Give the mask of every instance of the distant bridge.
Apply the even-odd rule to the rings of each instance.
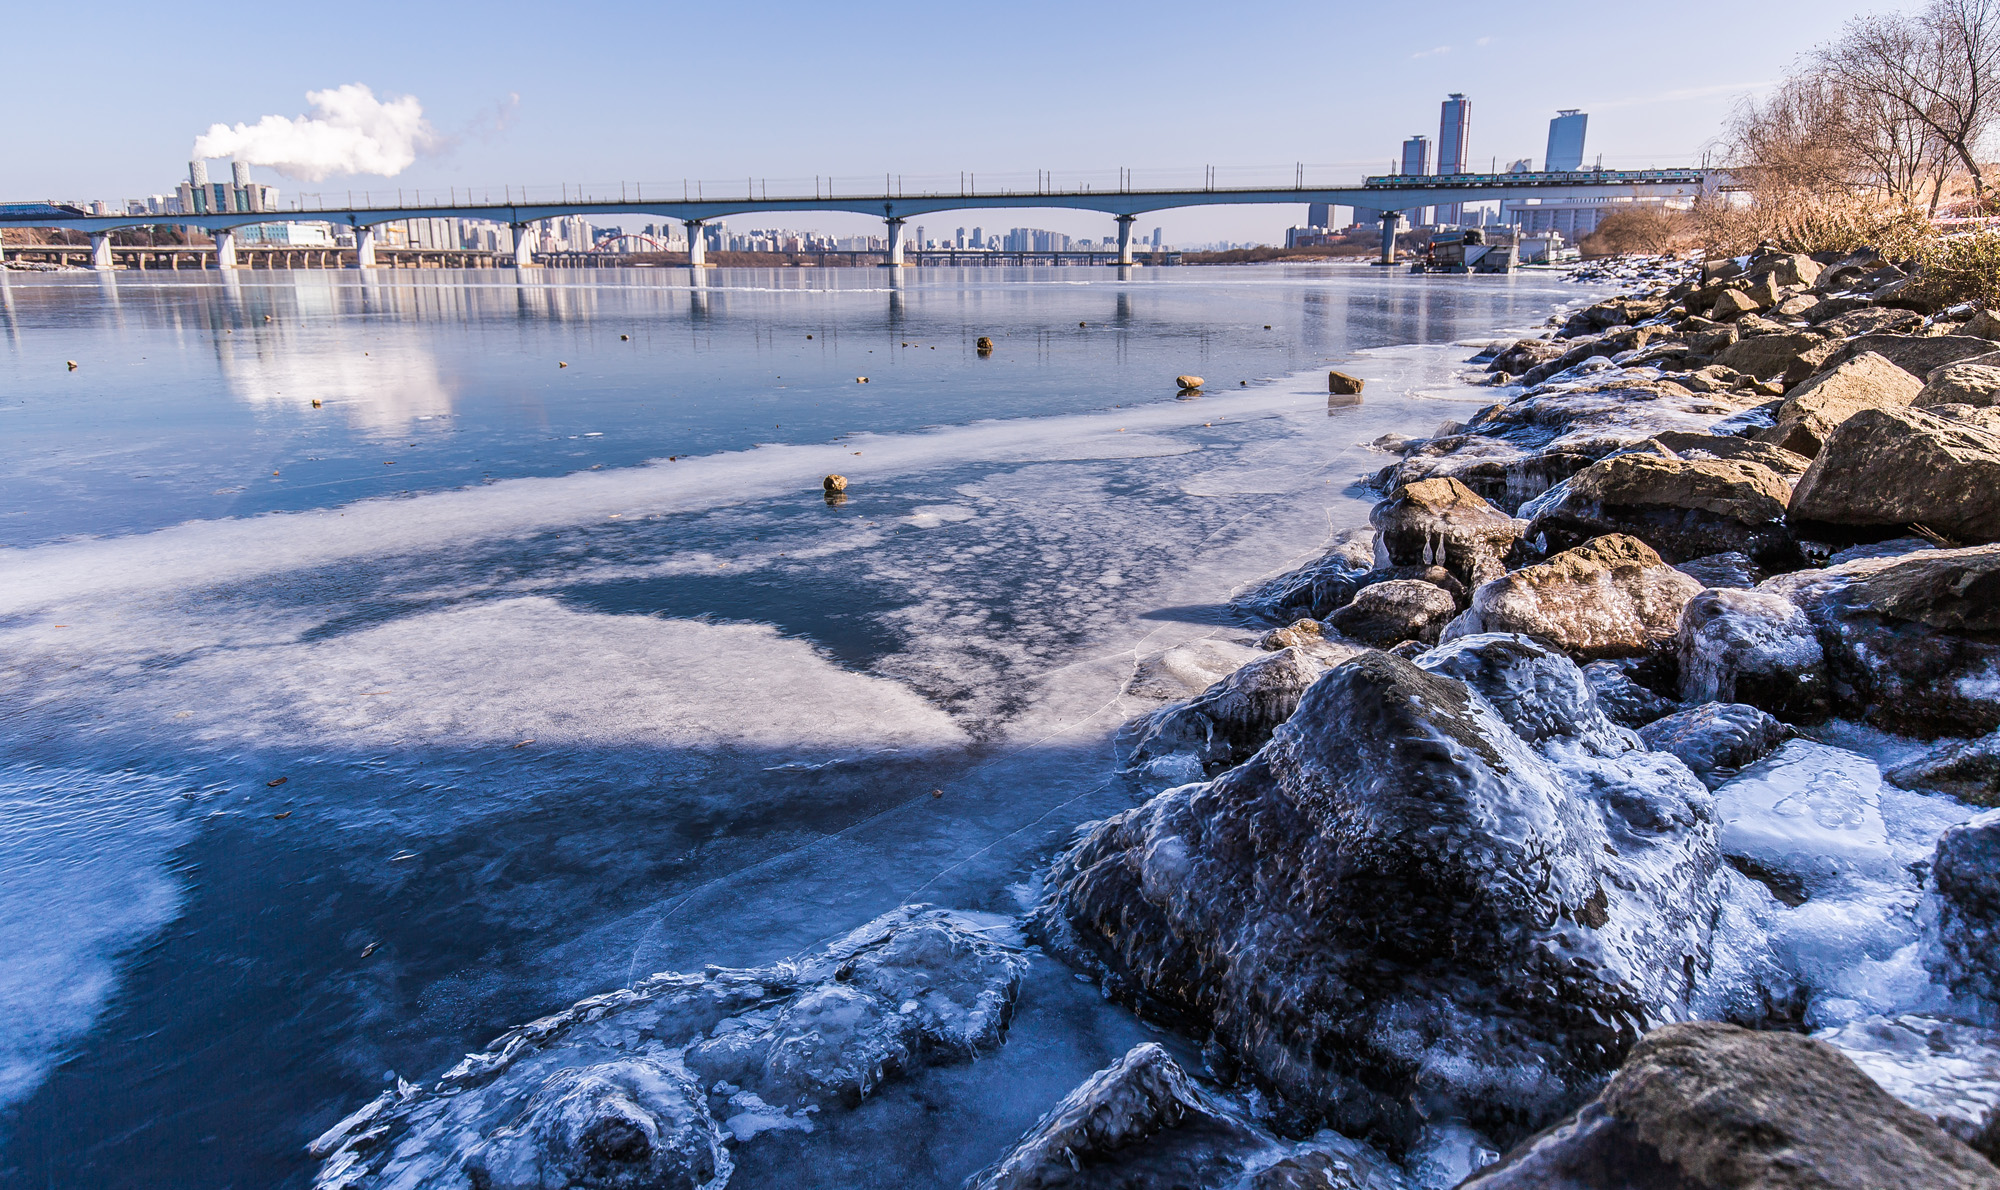
[[[534,265],[532,248],[522,232],[539,221],[566,216],[649,215],[680,220],[688,227],[691,267],[705,265],[702,229],[708,221],[756,212],[840,212],[876,216],[887,221],[888,265],[904,264],[904,223],[911,218],[950,210],[1020,208],[1066,208],[1112,214],[1118,226],[1117,264],[1133,264],[1132,225],[1141,214],[1194,206],[1321,203],[1379,211],[1386,231],[1392,231],[1400,212],[1439,204],[1503,200],[1601,198],[1693,198],[1731,184],[1726,175],[1698,169],[1542,172],[1367,177],[1358,186],[1149,189],[1125,188],[949,193],[769,196],[746,184],[744,198],[596,199],[550,202],[444,203],[184,214],[93,214],[58,204],[0,204],[0,225],[87,232],[95,268],[114,268],[110,232],[121,228],[163,224],[202,228],[214,235],[216,268],[238,267],[234,229],[247,225],[289,222],[335,223],[355,231],[355,267],[374,266],[378,225],[408,219],[453,218],[504,223],[515,229],[515,262],[520,268]],[[1385,235],[1385,257],[1393,254],[1393,235]]]

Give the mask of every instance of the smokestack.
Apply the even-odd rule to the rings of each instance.
[[[242,187],[251,184],[250,167],[248,163],[241,161],[231,160],[232,182],[233,186]]]
[[[189,177],[191,185],[197,188],[205,187],[208,183],[206,160],[195,159],[189,163]]]

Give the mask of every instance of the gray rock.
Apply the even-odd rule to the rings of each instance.
[[[1614,723],[1635,729],[1674,712],[1680,704],[1649,689],[1633,680],[1622,663],[1611,661],[1594,661],[1583,666],[1582,671],[1600,710]]]
[[[1681,698],[1692,703],[1739,702],[1755,706],[1789,722],[1814,723],[1828,716],[1832,694],[1825,656],[1816,628],[1809,615],[1781,595],[1761,590],[1709,589],[1687,602],[1673,639],[1679,665]]]
[[[1654,750],[1669,752],[1680,758],[1712,790],[1737,775],[1740,769],[1764,757],[1792,734],[1788,727],[1760,709],[1742,703],[1709,703],[1665,716],[1638,729],[1641,739]]]
[[[1265,744],[1274,729],[1292,715],[1303,693],[1342,655],[1294,645],[1257,657],[1191,700],[1165,706],[1135,721],[1123,734],[1129,742],[1125,769],[1170,781],[1197,780],[1239,763]],[[1366,651],[1361,646],[1322,642],[1350,656]]]
[[[1435,644],[1443,627],[1458,613],[1457,601],[1443,588],[1422,580],[1396,580],[1369,585],[1358,592],[1348,605],[1335,611],[1326,621],[1345,636],[1367,644],[1384,647],[1411,639]]]
[[[1866,559],[1899,557],[1925,550],[1937,548],[1934,543],[1919,537],[1899,537],[1883,541],[1859,544],[1834,552],[1827,560],[1827,566],[1836,567],[1848,562]]]
[[[1947,830],[1938,841],[1932,872],[1939,903],[1937,938],[1942,957],[1939,972],[1956,992],[1977,996],[1991,1004],[2000,1004],[2000,810],[1988,810],[1966,823]]]
[[[1673,639],[1685,604],[1702,590],[1698,582],[1666,565],[1657,553],[1636,538],[1615,534],[1599,538],[1477,588],[1469,609],[1446,629],[1445,638],[1492,632],[1518,632],[1546,641],[1578,658],[1595,659],[1641,656],[1659,651]]]
[[[2000,366],[1963,362],[1945,365],[1933,371],[1912,405],[1919,408],[1947,404],[1962,404],[1980,407],[1990,407],[2000,402]]]
[[[658,974],[509,1031],[423,1089],[406,1083],[370,1102],[315,1140],[307,1151],[321,1161],[316,1190],[353,1190],[377,1186],[460,1185],[469,1176],[496,1187],[720,1187],[731,1170],[717,1121],[741,1142],[770,1127],[799,1127],[805,1113],[853,1105],[884,1081],[933,1065],[967,1060],[1001,1043],[1028,960],[989,934],[1006,921],[910,905],[880,916],[803,960],[750,969],[710,967],[704,975]]]
[[[1029,1130],[1002,1159],[967,1180],[965,1190],[1175,1190],[1200,1186],[1244,1190],[1409,1190],[1409,1182],[1389,1159],[1370,1147],[1329,1132],[1298,1142],[1283,1140],[1252,1120],[1243,1109],[1194,1081],[1158,1044],[1144,1043],[1079,1086]]]
[[[1927,737],[1984,735],[2000,727],[2000,544],[1959,549],[1935,549],[1892,558],[1865,559],[1822,570],[1801,571],[1767,580],[1757,591],[1787,598],[1810,618],[1823,648],[1834,710],[1890,730]],[[1740,695],[1733,700],[1764,704]]]
[[[1752,588],[1764,577],[1764,573],[1746,554],[1729,551],[1692,559],[1675,564],[1675,568],[1698,582],[1705,588]]]
[[[1775,426],[1756,435],[1759,440],[1809,458],[1817,456],[1828,438],[1838,426],[1863,409],[1906,408],[1923,389],[1920,379],[1881,355],[1866,352],[1824,371],[1789,392],[1775,414]]]
[[[1646,751],[1598,711],[1581,673],[1567,658],[1520,637],[1486,635],[1430,651],[1421,668],[1379,651],[1363,654],[1320,679],[1262,752],[1207,784],[1179,787],[1087,829],[1051,870],[1035,926],[1051,945],[1102,972],[1106,993],[1208,1033],[1250,1076],[1308,1116],[1405,1152],[1430,1119],[1456,1118],[1504,1141],[1524,1135],[1588,1096],[1652,1019],[1717,1010],[1710,949],[1722,875],[1709,794],[1675,757]]]
[[[1289,622],[1302,617],[1321,619],[1350,600],[1361,579],[1374,565],[1374,533],[1369,530],[1348,530],[1339,535],[1334,544],[1313,562],[1266,582],[1233,602],[1242,607],[1277,622]]]
[[[1884,774],[1887,780],[1901,788],[1942,792],[1974,805],[1989,807],[2000,806],[2000,731],[1976,739],[1946,741],[1922,756],[1891,769]]]
[[[1920,525],[1946,537],[1971,544],[2000,540],[2000,434],[1914,409],[1874,409],[1857,412],[1835,430],[1790,497],[1789,516],[1795,526],[1822,526],[1889,536],[1909,525]]]
[[[1456,479],[1427,479],[1398,487],[1371,511],[1370,523],[1377,531],[1376,562],[1384,566],[1442,566],[1470,586],[1499,576],[1519,552],[1518,545],[1525,525],[1499,510]]]
[[[1751,1031],[1709,1021],[1665,1025],[1646,1036],[1597,1099],[1560,1126],[1528,1142],[1465,1183],[1465,1190],[1782,1190],[1870,1190],[1918,1186],[1940,1190],[1996,1190],[2000,1171],[1916,1110],[1894,1099],[1834,1047],[1795,1034]]]

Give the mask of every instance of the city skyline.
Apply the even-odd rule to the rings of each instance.
[[[565,16],[573,28],[651,30],[669,46],[686,43],[702,81],[660,83],[643,72],[608,69],[587,53],[572,64],[518,54],[517,32],[547,14],[510,5],[419,12],[365,4],[337,25],[280,12],[260,23],[259,36],[284,41],[284,55],[232,55],[227,72],[186,69],[220,47],[210,32],[167,23],[146,39],[108,39],[102,57],[110,83],[78,89],[67,68],[34,56],[16,63],[17,86],[64,97],[22,128],[0,171],[0,192],[9,198],[141,196],[182,172],[194,140],[213,128],[307,113],[306,93],[365,83],[383,103],[415,98],[429,130],[426,146],[400,174],[300,182],[257,173],[289,191],[541,184],[825,174],[941,176],[968,169],[1001,174],[1253,166],[1350,161],[1358,172],[1381,172],[1408,131],[1433,125],[1441,96],[1461,91],[1481,108],[1468,159],[1541,157],[1546,120],[1559,108],[1590,110],[1593,140],[1611,167],[1682,163],[1699,152],[1735,99],[1776,77],[1788,59],[1867,6],[1778,3],[1749,10],[1702,3],[1743,35],[1714,46],[1699,19],[1641,37],[1642,19],[1611,14],[1559,28],[1518,29],[1489,6],[1447,3],[1413,31],[1368,8],[1265,4],[1218,28],[1193,6],[1102,4],[1042,13],[1084,31],[1076,54],[1009,55],[975,26],[960,39],[919,36],[945,14],[909,4],[830,12],[769,2],[715,20],[707,12],[592,2]],[[1281,69],[1218,69],[1214,87],[1171,87],[1158,55],[1097,53],[1096,41],[1168,44],[1200,34],[1193,61],[1244,62],[1284,55],[1288,30],[1331,26],[1342,44],[1396,46],[1388,53],[1340,56],[1337,86],[1314,58]],[[1296,211],[1175,211],[1168,234],[1178,240],[1269,238],[1299,219]],[[17,39],[68,32],[51,11],[19,14]],[[1068,234],[1102,236],[1098,217],[1068,212],[1044,221]],[[1615,68],[1642,51],[1647,62],[1673,62],[1673,74]],[[862,221],[827,218],[819,230],[858,235]],[[141,9],[113,2],[100,19],[140,18]],[[1569,58],[1576,69],[1533,69]]]

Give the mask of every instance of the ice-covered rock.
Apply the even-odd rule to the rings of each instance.
[[[1680,707],[1678,703],[1657,693],[1634,680],[1626,668],[1630,664],[1611,661],[1596,661],[1583,665],[1583,673],[1598,706],[1609,719],[1622,726],[1635,729],[1671,713]]]
[[[1334,663],[1366,650],[1361,646],[1323,640],[1318,647],[1293,646],[1260,655],[1193,699],[1165,706],[1135,721],[1124,733],[1128,746],[1125,761],[1127,769],[1161,781],[1196,781],[1239,763],[1265,744],[1276,727],[1291,716],[1305,691]]]
[[[1475,590],[1470,608],[1445,630],[1445,639],[1488,632],[1520,632],[1546,641],[1579,658],[1596,659],[1638,656],[1660,651],[1675,635],[1685,604],[1702,590],[1696,581],[1665,564],[1658,554],[1638,539],[1614,533],[1557,554],[1544,562],[1517,570]]]
[[[1741,703],[1709,703],[1664,716],[1637,729],[1641,738],[1652,749],[1674,753],[1712,790],[1735,776],[1741,768],[1763,758],[1789,736],[1791,729],[1758,708]]]
[[[1742,702],[1761,708],[1791,723],[1810,723],[1826,717],[1831,696],[1823,651],[1815,628],[1806,613],[1781,595],[1762,591],[1711,588],[1688,600],[1673,641],[1679,667],[1681,697],[1688,702]]]
[[[1339,1130],[1409,1151],[1427,1120],[1455,1118],[1504,1142],[1525,1134],[1588,1095],[1651,1023],[1718,1009],[1711,942],[1725,878],[1714,836],[1711,795],[1674,756],[1647,751],[1597,710],[1580,670],[1564,656],[1519,636],[1464,638],[1423,655],[1421,667],[1378,651],[1360,655],[1317,681],[1264,750],[1211,782],[1171,789],[1127,812],[1090,826],[1052,868],[1035,926],[1054,946],[1101,972],[1108,993],[1207,1033],[1256,1081]]]
[[[1137,664],[1125,687],[1127,693],[1137,697],[1168,699],[1181,699],[1198,694],[1247,663],[1258,658],[1263,650],[1239,642],[1214,638],[1201,638],[1146,657]]]
[[[1326,621],[1343,635],[1373,646],[1384,647],[1411,639],[1433,644],[1446,624],[1456,615],[1459,606],[1451,593],[1432,583],[1413,578],[1372,584],[1359,590],[1348,605],[1335,611]]]
[[[1306,1190],[1411,1190],[1400,1169],[1379,1151],[1329,1131],[1296,1143],[1278,1138],[1240,1106],[1196,1082],[1157,1044],[1146,1042],[1080,1085],[1030,1129],[1003,1158],[966,1181],[965,1190],[1162,1190],[1199,1187],[1220,1190]]]
[[[2000,731],[1970,740],[1945,741],[1922,756],[1892,768],[1886,775],[1890,782],[1902,788],[1944,792],[1971,804],[1990,807],[2000,806]]]
[[[1260,584],[1257,588],[1235,600],[1236,604],[1276,622],[1288,622],[1302,617],[1320,619],[1349,601],[1360,584],[1358,580],[1374,566],[1374,534],[1372,530],[1345,530],[1321,556],[1306,565]]]
[[[1028,960],[994,936],[1007,922],[912,904],[878,917],[808,958],[755,969],[709,968],[704,975],[659,974],[509,1031],[425,1088],[404,1084],[367,1104],[315,1141],[308,1151],[323,1162],[314,1184],[320,1190],[399,1186],[720,1188],[731,1174],[720,1118],[738,1141],[773,1127],[810,1128],[811,1113],[854,1104],[883,1081],[932,1065],[968,1059],[1001,1043]]]
[[[2000,1005],[2000,810],[1990,810],[1964,824],[1946,831],[1938,842],[1932,873],[1939,901],[1938,939],[1943,955],[1943,974],[1954,989]]]
[[[1439,478],[1401,485],[1371,511],[1370,522],[1376,530],[1376,559],[1379,566],[1442,566],[1470,587],[1500,576],[1509,565],[1522,561],[1518,544],[1526,525],[1498,509],[1456,479]]]
[[[1800,608],[1814,624],[1828,667],[1830,693],[1837,713],[1861,718],[1886,729],[1925,737],[1982,735],[2000,727],[2000,544],[1958,549],[1933,549],[1899,557],[1857,560],[1839,566],[1778,576],[1760,585],[1757,592],[1781,596]],[[1766,705],[1739,693],[1734,700]]]
[[[1566,549],[1603,534],[1624,533],[1644,541],[1671,564],[1730,551],[1746,554],[1768,567],[1785,568],[1796,564],[1797,548],[1784,519],[1791,489],[1783,477],[1760,463],[1727,459],[1690,460],[1637,451],[1603,460],[1567,479],[1555,499],[1539,505],[1527,533],[1553,550]]]
[[[1715,791],[1723,852],[1780,891],[1780,895],[1801,900],[1856,879],[1905,884],[1909,879],[1890,843],[1879,805],[1880,773],[1865,757],[1811,740],[1796,738]]]
[[[1695,579],[1705,588],[1752,588],[1765,576],[1749,556],[1739,552],[1728,551],[1689,560],[1675,564],[1675,568]]]
[[[1810,528],[1888,536],[1914,524],[1963,543],[1981,543],[2000,539],[2000,435],[1978,426],[1916,409],[1869,409],[1856,412],[1831,433],[1815,461],[1791,494],[1788,516],[1802,534]]]
[[[1992,1159],[2000,1159],[2000,1033],[1930,1016],[1905,1014],[1889,1017],[1876,1016],[1817,1033],[1814,1038],[1836,1047],[1889,1094],[1937,1122],[1944,1130]]]
[[[1737,1188],[1860,1190],[1918,1186],[1939,1190],[1996,1190],[2000,1171],[1917,1110],[1895,1099],[1832,1045],[1784,1032],[1753,1032],[1725,1024],[1692,1022],[1665,1026],[1646,1036],[1599,1096],[1565,1123],[1526,1143],[1466,1183],[1466,1190],[1726,1190]]]

